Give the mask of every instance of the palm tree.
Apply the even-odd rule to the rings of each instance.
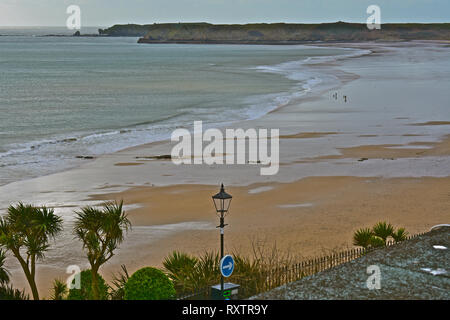
[[[367,228],[363,228],[358,230],[354,233],[353,240],[353,244],[357,246],[362,246],[363,248],[367,248],[371,245],[371,241],[374,235],[371,229]]]
[[[62,230],[62,219],[54,214],[54,210],[44,207],[36,207],[20,203],[16,206],[10,206],[6,216],[0,219],[0,246],[11,252],[19,262],[24,272],[31,289],[34,300],[39,300],[39,296],[35,280],[36,272],[36,262],[43,259],[49,247],[49,241],[57,236]]]
[[[58,279],[55,279],[53,283],[53,291],[51,297],[52,300],[64,300],[64,299],[68,292],[68,289],[66,283]]]
[[[203,289],[219,282],[220,280],[219,273],[216,271],[219,270],[220,257],[218,252],[206,252],[201,256],[199,257],[190,277],[189,285],[191,290],[195,291]]]
[[[0,250],[0,286],[8,284],[10,279],[8,270],[4,267],[4,264],[6,259],[6,255],[4,251]]]
[[[92,280],[92,292],[95,300],[99,300],[98,271],[101,266],[113,257],[115,250],[124,239],[125,232],[131,227],[131,224],[122,208],[123,206],[123,200],[118,204],[115,202],[107,202],[103,204],[103,209],[101,210],[90,206],[86,206],[76,213],[76,219],[74,227],[74,233],[83,243],[83,249],[87,250],[87,257],[91,266]]]
[[[195,266],[196,267],[198,260],[197,258],[185,253],[182,253],[174,250],[171,254],[164,259],[163,264],[165,271],[169,278],[173,281],[175,288],[178,293],[183,293],[187,292],[192,291],[192,277]]]
[[[392,236],[395,242],[400,242],[406,240],[408,236],[408,232],[403,228],[399,228],[390,236]]]
[[[366,248],[370,247],[375,248],[386,246],[388,237],[392,237],[396,243],[407,239],[408,234],[403,227],[396,230],[390,223],[383,222],[379,222],[371,229],[367,228],[359,229],[354,233],[353,242],[354,245],[359,246]]]
[[[0,300],[28,300],[28,296],[24,293],[26,292],[13,288],[9,283],[10,279],[8,270],[4,269],[4,265],[6,258],[6,253],[0,249]]]
[[[28,300],[29,296],[22,290],[16,289],[13,286],[9,285],[1,285],[0,288],[0,300]]]
[[[125,292],[125,285],[130,277],[130,276],[127,269],[125,265],[121,265],[121,269],[123,269],[117,274],[113,275],[113,278],[112,283],[114,287],[108,287],[110,288],[110,292],[109,297],[110,295],[111,300],[124,300]]]
[[[388,237],[391,236],[394,232],[394,228],[390,223],[382,222],[378,222],[372,229],[375,236],[376,236],[382,239],[386,243]]]
[[[375,248],[380,248],[386,246],[386,241],[381,238],[382,237],[376,236],[375,235],[370,238],[370,247]]]

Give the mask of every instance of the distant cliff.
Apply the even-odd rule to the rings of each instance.
[[[413,23],[397,24],[383,24],[380,30],[369,30],[365,24],[337,22],[335,23],[311,24],[294,24],[276,23],[272,24],[216,25],[205,23],[180,23],[137,25],[133,24],[123,25],[116,25],[107,29],[100,29],[98,34],[106,36],[127,36],[140,37],[138,43],[251,43],[291,43],[313,41],[361,41],[384,40],[388,41],[411,40],[450,40],[450,23],[422,24]]]

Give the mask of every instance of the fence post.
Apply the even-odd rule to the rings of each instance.
[[[311,258],[308,262],[308,265],[309,275],[313,274],[312,273],[312,261]]]

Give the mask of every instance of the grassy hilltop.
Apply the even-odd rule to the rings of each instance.
[[[176,42],[187,43],[290,43],[312,41],[361,41],[384,40],[388,41],[409,40],[450,40],[450,23],[421,24],[417,23],[383,24],[380,30],[369,30],[365,24],[337,22],[335,23],[309,24],[287,24],[283,23],[263,24],[250,24],[240,25],[236,24],[224,25],[215,25],[207,23],[175,23],[138,25],[134,24],[118,25],[105,29],[99,29],[99,34],[105,36],[129,36],[140,37],[139,42],[144,43]]]

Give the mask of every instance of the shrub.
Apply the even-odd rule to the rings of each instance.
[[[171,279],[174,284],[175,289],[178,293],[182,293],[187,292],[193,289],[192,284],[192,278],[193,272],[197,264],[198,259],[188,254],[179,252],[174,250],[170,255],[165,258],[163,263],[164,269],[169,278]]]
[[[130,277],[125,285],[125,300],[166,300],[174,298],[176,293],[172,281],[160,270],[150,267],[146,267],[137,271]]]
[[[67,299],[70,300],[94,300],[92,289],[92,275],[91,270],[85,270],[81,272],[81,283],[80,289],[70,289]],[[99,275],[98,276],[99,292],[99,296],[100,300],[106,300],[108,295],[108,288],[106,284],[104,279]]]
[[[199,257],[195,267],[192,272],[192,287],[196,290],[200,290],[220,282],[220,273],[219,269],[220,261],[220,255],[216,252],[206,252],[201,256]]]
[[[381,237],[375,236],[373,236],[370,240],[370,246],[373,248],[377,248],[384,247],[386,244],[385,239],[384,241]]]
[[[382,222],[378,222],[372,229],[374,235],[382,239],[382,240],[386,242],[387,238],[393,234],[394,232],[394,228],[390,223]]]
[[[18,289],[13,288],[12,286],[11,286],[4,285],[0,286],[0,300],[27,300],[30,298],[29,297],[25,292]]]
[[[263,241],[252,241],[253,256],[246,256],[235,252],[232,254],[235,262],[235,268],[232,275],[225,281],[235,283],[242,285],[239,291],[239,296],[246,297],[257,294],[284,283],[285,275],[283,272],[274,273],[273,270],[280,270],[292,266],[294,260],[289,253],[282,253],[277,249],[276,244],[269,246]],[[203,296],[208,290],[211,285],[217,285],[220,281],[220,273],[219,268],[220,260],[220,256],[218,252],[213,251],[211,252],[205,252],[201,255],[197,257],[181,252],[173,252],[164,259],[164,270],[173,282],[178,295],[184,295],[195,294],[196,298],[204,299],[209,297]],[[292,280],[297,280],[304,276],[301,272],[297,276],[292,275]],[[268,280],[268,276],[272,277],[269,285]]]
[[[371,244],[371,240],[373,236],[373,232],[368,228],[363,228],[358,230],[354,233],[353,240],[353,244],[357,246],[361,246],[365,248],[366,248]]]
[[[128,272],[128,271],[125,265],[121,265],[121,267],[122,271],[121,272],[120,270],[118,274],[113,275],[113,279],[112,281],[113,287],[110,286],[110,296],[111,300],[124,300],[125,290],[125,285],[129,278],[130,278]]]
[[[400,242],[406,240],[408,236],[408,232],[403,228],[399,228],[390,236],[392,236],[395,242]]]
[[[385,246],[388,242],[388,238],[392,237],[396,243],[407,239],[408,233],[404,228],[398,228],[397,230],[389,223],[383,222],[379,222],[374,225],[372,229],[367,228],[363,228],[358,230],[354,233],[353,240],[353,244],[357,246],[361,246],[365,248],[370,248],[368,247],[376,248]]]
[[[55,300],[64,300],[68,292],[68,287],[67,289],[66,283],[58,279],[55,279],[53,283],[52,293],[51,294],[50,299]]]

